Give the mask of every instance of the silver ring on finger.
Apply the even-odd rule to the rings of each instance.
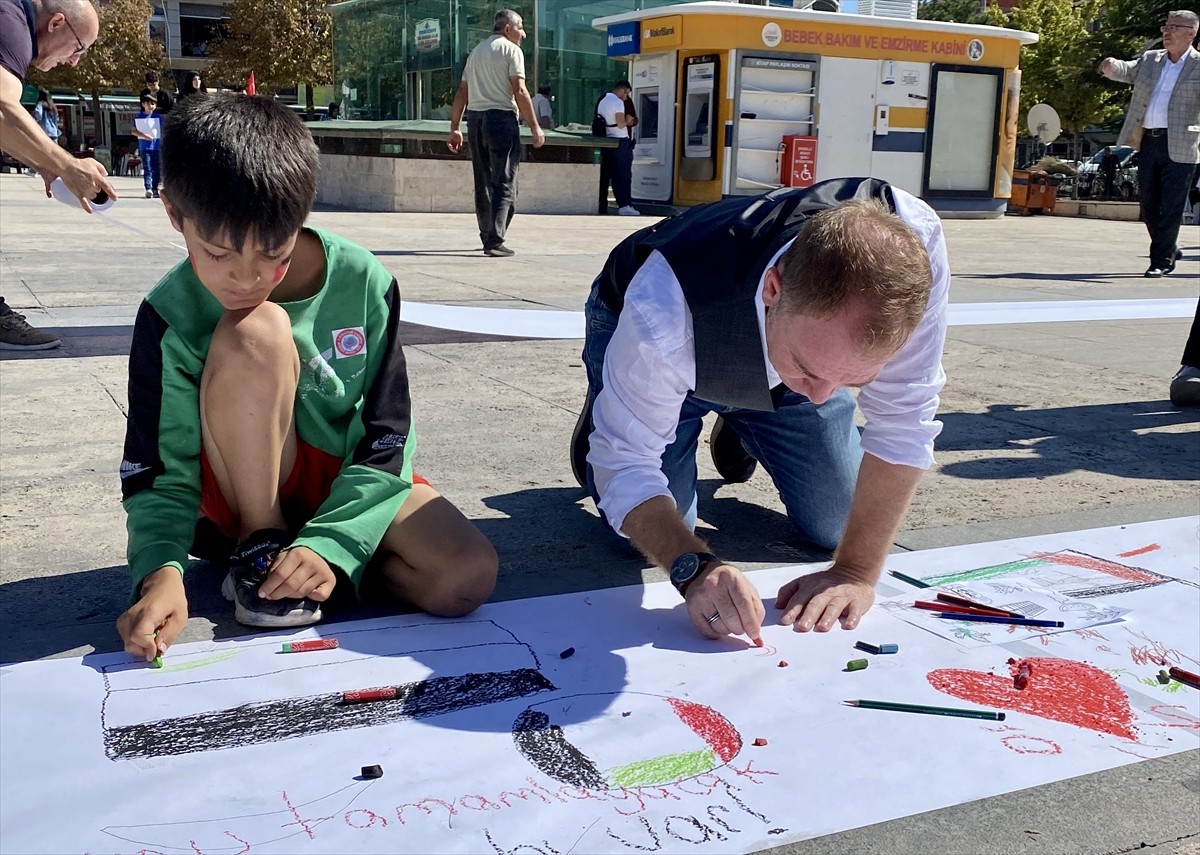
[[[719,611],[715,611],[706,618],[707,622],[711,625],[715,624],[721,617]]]

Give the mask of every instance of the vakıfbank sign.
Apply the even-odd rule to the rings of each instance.
[[[643,53],[678,46],[682,43],[683,17],[677,15],[645,20],[641,22],[641,46]]]

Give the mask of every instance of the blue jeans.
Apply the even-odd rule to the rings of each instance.
[[[139,146],[139,155],[142,161],[142,167],[145,190],[157,192],[161,184],[160,165],[160,151],[156,148],[152,149]]]
[[[694,529],[697,517],[697,479],[696,452],[704,416],[711,412],[721,415],[771,477],[793,524],[805,540],[828,549],[837,546],[848,518],[862,455],[859,433],[854,423],[855,400],[848,390],[842,388],[823,404],[815,405],[806,397],[787,389],[778,400],[778,409],[768,412],[722,406],[688,395],[682,403],[675,440],[664,450],[661,469],[686,524]],[[588,406],[601,391],[605,354],[619,318],[599,298],[595,284],[585,307],[586,332],[582,355],[589,383]],[[588,488],[594,500],[599,499],[589,464]]]

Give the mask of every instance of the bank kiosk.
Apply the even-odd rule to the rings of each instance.
[[[947,216],[993,217],[1002,215],[1010,194],[1019,110],[1019,47],[1037,42],[1033,33],[1000,28],[716,2],[701,2],[636,11],[593,20],[593,27],[607,31],[608,55],[627,58],[639,124],[635,130],[633,197],[637,201],[689,206],[733,195],[762,193],[780,186],[803,186],[834,177],[871,175],[916,194]]]

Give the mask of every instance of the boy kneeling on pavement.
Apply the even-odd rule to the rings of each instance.
[[[218,528],[233,547],[222,592],[234,602],[236,621],[251,627],[292,627],[316,623],[330,595],[371,585],[432,614],[456,617],[476,609],[493,591],[499,561],[490,543],[462,513],[413,470],[414,433],[404,355],[399,337],[400,297],[397,282],[369,251],[333,234],[303,226],[317,194],[318,150],[305,126],[288,108],[261,96],[207,96],[184,100],[166,117],[162,150],[163,204],[172,224],[184,237],[190,257],[171,270],[141,303],[129,363],[129,418],[121,471],[134,602],[116,623],[128,652],[151,661],[173,642],[189,616],[182,576],[196,530]]]

